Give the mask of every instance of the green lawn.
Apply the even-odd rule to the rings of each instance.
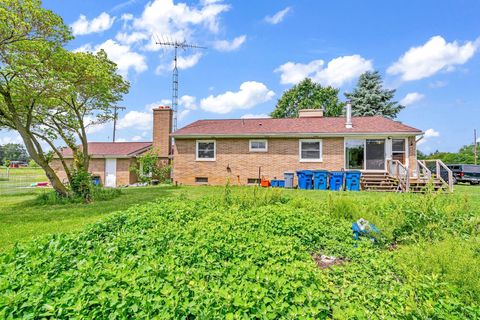
[[[70,204],[48,205],[38,205],[34,201],[38,194],[46,191],[42,190],[28,190],[28,192],[0,195],[0,251],[12,246],[15,242],[20,241],[28,240],[41,235],[53,233],[75,231],[90,223],[97,221],[103,217],[113,212],[125,209],[135,204],[141,204],[172,193],[173,192],[179,192],[178,188],[170,187],[147,187],[143,188],[136,188],[124,189],[121,196],[111,200],[98,202],[90,204]]]
[[[44,171],[40,168],[32,168],[28,167],[24,168],[10,168],[0,167],[0,196],[7,194],[19,193],[23,193],[31,191],[31,187],[32,183],[41,182],[47,182],[48,180],[45,175]]]
[[[224,187],[184,187],[160,186],[158,187],[130,188],[122,189],[122,195],[115,199],[88,204],[75,204],[41,205],[36,204],[34,200],[40,192],[45,192],[45,190],[26,190],[22,193],[0,195],[0,251],[12,247],[14,243],[31,239],[46,234],[76,231],[88,224],[95,222],[116,211],[123,210],[135,204],[142,204],[160,198],[176,196],[183,194],[190,198],[198,198],[206,195],[223,194]],[[466,201],[470,202],[480,209],[480,187],[463,185],[458,185],[453,197],[466,197]],[[367,192],[351,193],[340,193],[346,199],[360,202],[364,200],[379,197],[391,197],[401,202],[404,194],[371,193]],[[330,192],[292,190],[284,190],[289,194],[302,196],[321,201],[328,201]],[[247,188],[231,188],[235,190],[250,190]],[[364,216],[368,218],[368,212],[364,212]]]

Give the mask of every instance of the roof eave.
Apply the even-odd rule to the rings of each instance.
[[[352,132],[330,133],[262,133],[240,134],[180,134],[172,133],[171,136],[177,139],[207,138],[261,138],[265,137],[280,138],[296,138],[319,137],[338,137],[361,136],[415,136],[424,134],[423,131],[401,131],[397,132]]]

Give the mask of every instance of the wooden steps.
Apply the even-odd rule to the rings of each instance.
[[[362,190],[368,191],[387,192],[399,192],[401,191],[398,180],[396,178],[392,177],[386,172],[378,172],[372,173],[367,172],[363,173],[362,172],[361,183]]]
[[[403,192],[402,188],[400,187],[398,179],[391,176],[386,172],[363,172],[361,178],[361,189],[365,191],[380,192]],[[425,179],[410,179],[410,185],[409,192],[418,193],[424,193],[429,186],[429,181]],[[431,182],[433,189],[436,191],[440,190],[447,191],[448,187],[442,181],[438,179],[433,179]]]

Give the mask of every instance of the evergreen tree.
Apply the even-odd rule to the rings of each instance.
[[[352,93],[345,93],[346,98],[350,100],[352,105],[352,114],[355,116],[384,116],[392,119],[396,118],[397,114],[405,107],[393,100],[396,90],[392,89],[393,90],[384,89],[383,86],[381,77],[378,71],[371,72],[367,71],[360,76],[356,87]]]
[[[274,118],[296,118],[299,114],[299,110],[304,109],[323,109],[325,116],[333,117],[342,115],[344,104],[338,98],[339,89],[328,86],[329,87],[323,87],[319,84],[314,82],[309,78],[307,78],[302,81],[283,93],[282,97],[278,101],[275,110],[270,115]]]

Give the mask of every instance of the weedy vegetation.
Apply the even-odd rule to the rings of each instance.
[[[323,319],[327,318],[344,319],[474,319],[480,317],[480,294],[478,278],[480,271],[480,219],[477,209],[468,198],[430,193],[423,195],[360,195],[324,193],[318,198],[300,192],[227,187],[222,193],[195,199],[188,198],[187,193],[141,205],[116,213],[78,233],[53,235],[18,245],[0,255],[0,317],[5,318],[103,318],[115,319],[140,318],[215,319]],[[351,223],[361,217],[375,223],[382,231],[375,242],[367,239],[356,241],[352,238]],[[313,258],[319,254],[342,258],[342,263],[325,269],[319,268]]]

